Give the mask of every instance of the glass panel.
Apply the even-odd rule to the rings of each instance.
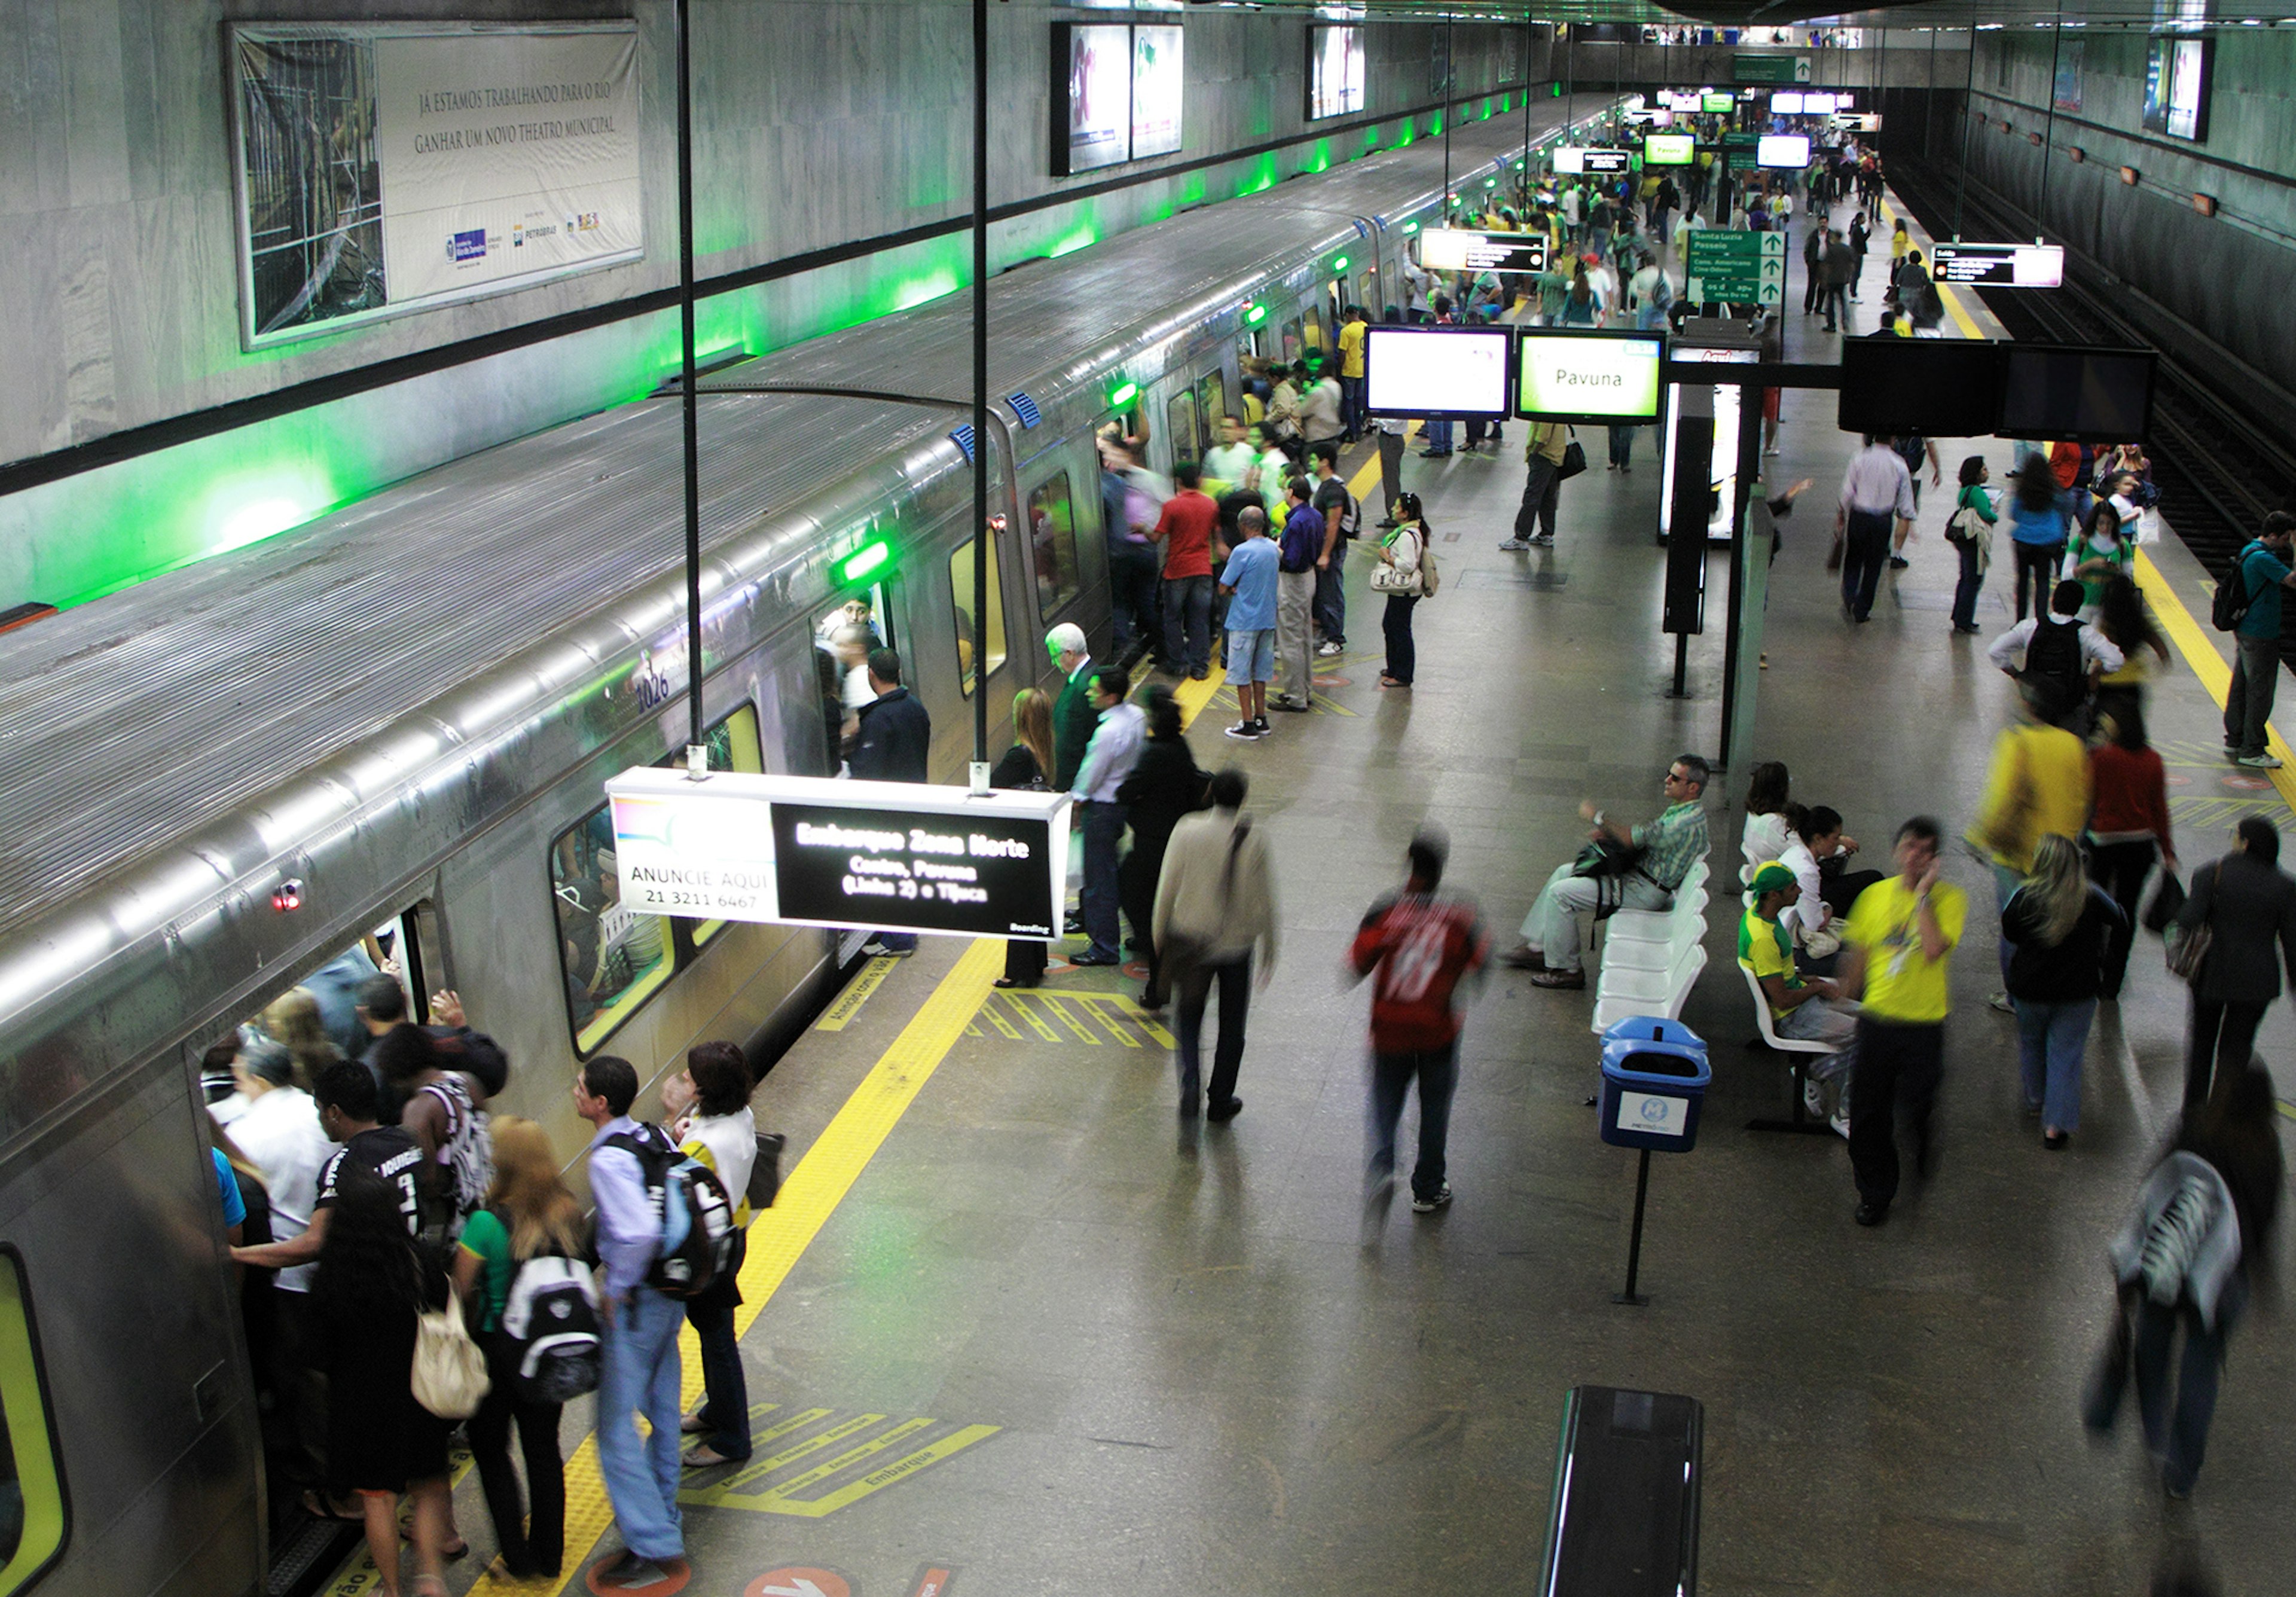
[[[1305,349],[1302,323],[1296,319],[1284,323],[1282,328],[1283,360],[1288,365],[1301,358]]]
[[[1201,449],[1195,397],[1193,389],[1184,389],[1168,401],[1168,422],[1171,463],[1175,465],[1184,460],[1201,459]]]
[[[754,707],[745,702],[708,733],[709,769],[714,772],[730,771],[750,774],[764,773],[758,714]],[[697,949],[709,941],[726,925],[723,921],[697,921],[693,930],[693,940]],[[682,750],[664,758],[663,765],[682,764]]]
[[[1032,555],[1040,618],[1049,624],[1054,614],[1078,593],[1080,581],[1069,474],[1063,471],[1032,492],[1028,505]]]
[[[1201,380],[1199,388],[1201,412],[1207,432],[1216,440],[1220,420],[1229,414],[1224,372],[1215,368]]]
[[[1303,326],[1306,348],[1311,354],[1324,349],[1327,346],[1320,310],[1311,307],[1303,311]]]
[[[20,1258],[12,1250],[0,1249],[0,1597],[26,1590],[62,1550],[69,1528],[53,1425],[38,1364]]]
[[[876,585],[840,601],[816,618],[815,629],[816,663],[826,735],[826,771],[832,775],[841,770],[846,752],[857,731],[858,709],[873,697],[867,683],[865,663],[867,652],[879,646],[891,646],[882,585]]]
[[[960,686],[969,699],[978,684],[975,666],[982,641],[969,610],[974,585],[972,540],[968,540],[951,555],[949,563]],[[988,599],[985,641],[988,674],[992,676],[1005,663],[1006,652],[999,569],[992,545],[987,568]],[[992,524],[1002,529],[1002,518],[992,518]]]

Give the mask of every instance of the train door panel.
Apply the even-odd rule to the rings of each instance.
[[[1166,429],[1168,443],[1167,471],[1182,460],[1201,460],[1202,452],[1201,418],[1195,391],[1184,382],[1166,401]]]
[[[1097,473],[1085,479],[1064,465],[1040,479],[1029,490],[1023,509],[1027,561],[1032,571],[1035,623],[1029,634],[1039,637],[1054,625],[1063,619],[1086,587],[1081,550],[1090,543],[1084,534],[1098,523],[1100,501]]]

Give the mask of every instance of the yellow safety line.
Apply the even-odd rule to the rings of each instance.
[[[1964,306],[1961,291],[1936,282],[1932,272],[1932,280],[1945,306],[1968,339],[1980,339],[1986,336]],[[1885,225],[1892,225],[1896,214],[1884,195],[1877,209]],[[1935,239],[1924,233],[1930,240],[1931,266],[1934,266]],[[1892,228],[1885,225],[1884,234]]]
[[[2152,607],[2169,637],[2220,711],[2225,708],[2232,671],[2166,579],[2141,547],[2135,551],[2135,572],[2138,586]],[[2289,766],[2296,758],[2276,729],[2267,725],[2268,749],[2284,762],[2282,767],[2267,773],[2283,801],[2296,810],[2296,774]]]

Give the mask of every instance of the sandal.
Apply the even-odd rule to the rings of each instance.
[[[1016,979],[1007,977],[998,977],[993,980],[992,987],[998,989],[1012,989],[1021,985]]]
[[[363,1525],[365,1518],[363,1507],[348,1512],[339,1510],[329,1497],[316,1488],[307,1488],[302,1495],[302,1505],[305,1512],[313,1518]]]

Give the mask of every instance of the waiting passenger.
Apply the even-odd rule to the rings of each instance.
[[[1046,637],[1046,651],[1063,682],[1052,713],[1055,758],[1047,777],[1053,790],[1070,791],[1098,719],[1091,702],[1091,659],[1085,633],[1075,623],[1062,623],[1052,628]]]
[[[477,1108],[482,1094],[466,1077],[449,1067],[424,1032],[425,1052],[416,1055],[411,1049],[395,1058],[408,1072],[387,1084],[406,1097],[399,1125],[416,1139],[423,1152],[425,1218],[422,1235],[434,1247],[453,1243],[465,1217],[482,1204],[492,1180],[490,1144],[487,1118]]]
[[[1169,688],[1152,683],[1145,692],[1145,737],[1136,763],[1117,794],[1125,807],[1133,842],[1119,868],[1119,892],[1124,915],[1145,959],[1148,975],[1140,1002],[1143,1009],[1156,1012],[1166,1006],[1168,992],[1153,935],[1154,901],[1171,833],[1179,820],[1205,806],[1210,775],[1197,766],[1185,739],[1180,707]]]
[[[1219,577],[1220,591],[1231,600],[1228,617],[1226,676],[1239,700],[1239,721],[1226,735],[1243,741],[1267,737],[1272,730],[1267,719],[1267,686],[1273,676],[1277,622],[1278,551],[1266,535],[1266,518],[1255,508],[1246,511],[1238,521],[1242,540],[1230,553]]]
[[[378,1117],[381,1124],[398,1125],[408,1089],[405,1080],[430,1065],[433,1051],[429,1038],[408,1016],[406,992],[396,977],[380,972],[368,978],[358,988],[357,1015],[370,1039],[360,1057],[379,1087]]]
[[[1742,856],[1748,878],[1763,864],[1776,859],[1785,851],[1789,839],[1785,811],[1790,797],[1791,774],[1783,762],[1759,762],[1751,772],[1742,841]]]
[[[1329,534],[1327,518],[1311,504],[1314,491],[1305,478],[1294,478],[1289,485],[1277,544],[1277,603],[1273,709],[1300,714],[1311,708],[1314,653],[1313,613],[1317,579],[1316,563]]]
[[[2028,688],[2043,694],[2055,706],[2051,719],[2070,718],[2081,712],[2099,678],[2124,666],[2122,651],[2079,617],[2086,598],[2082,584],[2070,579],[2058,583],[2052,595],[2048,617],[2035,616],[2020,621],[1988,644],[1988,658],[1994,665]]]
[[[746,1193],[757,1153],[757,1127],[750,1100],[755,1084],[741,1046],[728,1041],[703,1042],[688,1050],[686,1069],[664,1087],[664,1104],[671,1117],[670,1134],[683,1151],[715,1173],[734,1203],[733,1233],[726,1263],[706,1289],[685,1302],[685,1317],[697,1334],[704,1381],[705,1403],[682,1427],[704,1439],[682,1459],[685,1469],[707,1469],[748,1460],[751,1452],[750,1406],[735,1328],[735,1311],[742,1301],[737,1279],[746,1256],[746,1232],[754,1216]]]
[[[1199,490],[1200,471],[1195,462],[1184,460],[1174,466],[1175,495],[1163,507],[1150,536],[1163,545],[1162,604],[1167,669],[1201,680],[1208,676],[1212,649],[1211,625],[1214,545],[1219,517],[1218,504]]]
[[[1988,476],[1988,467],[1981,455],[1967,456],[1958,469],[1959,491],[1944,534],[1959,555],[1959,572],[1952,613],[1952,626],[1958,634],[1973,635],[1980,630],[1974,618],[1975,605],[1991,560],[1993,530],[1998,518],[1992,501],[1983,486]]]
[[[1310,452],[1316,482],[1313,504],[1325,519],[1325,541],[1316,564],[1314,605],[1316,624],[1321,635],[1316,654],[1326,658],[1339,656],[1345,649],[1345,594],[1343,574],[1347,545],[1357,534],[1361,508],[1338,473],[1338,446],[1331,442],[1315,446]]]
[[[1158,885],[1151,934],[1179,1003],[1176,1037],[1182,1118],[1193,1118],[1201,1111],[1215,1124],[1231,1119],[1243,1106],[1234,1091],[1243,1050],[1255,952],[1259,958],[1259,984],[1267,985],[1275,962],[1279,927],[1268,846],[1241,807],[1249,790],[1244,773],[1231,767],[1215,775],[1210,785],[1211,811],[1184,817],[1173,829]],[[1200,1044],[1204,1010],[1217,983],[1220,1017],[1207,1104],[1201,1097]]]
[[[2279,661],[2283,588],[2296,586],[2296,569],[2291,569],[2292,545],[2296,543],[2296,515],[2274,511],[2266,516],[2257,538],[2236,556],[2236,568],[2248,603],[2235,631],[2236,653],[2223,718],[2226,753],[2242,766],[2255,769],[2276,769],[2282,762],[2268,749],[2269,717],[2276,688]]]
[[[1435,572],[1428,553],[1429,532],[1420,498],[1407,492],[1399,497],[1400,524],[1373,551],[1380,565],[1406,586],[1385,590],[1386,605],[1382,618],[1386,664],[1378,683],[1381,688],[1410,688],[1415,681],[1415,640],[1413,630],[1415,604],[1429,593],[1429,577]]]
[[[1049,777],[1055,766],[1051,699],[1041,690],[1027,687],[1014,696],[1013,713],[1014,741],[991,772],[990,783],[994,789],[1043,792],[1050,790]],[[999,988],[1034,987],[1040,984],[1046,963],[1047,942],[1039,938],[1008,938],[1004,973],[992,984]]]
[[[1754,903],[1741,914],[1737,960],[1754,976],[1770,1011],[1773,1028],[1781,1039],[1823,1043],[1832,1051],[1810,1063],[1804,1072],[1805,1103],[1813,1113],[1826,1118],[1825,1084],[1834,1084],[1837,1106],[1830,1117],[1837,1132],[1849,1135],[1848,1093],[1856,1062],[1857,1023],[1856,1007],[1844,1003],[1840,987],[1825,976],[1803,977],[1796,964],[1792,934],[1781,921],[1785,912],[1800,904],[1802,889],[1791,866],[1775,859],[1755,869],[1747,884]]]
[[[1128,702],[1131,684],[1127,673],[1119,667],[1104,667],[1093,676],[1093,701],[1098,721],[1071,790],[1081,820],[1083,873],[1079,908],[1089,946],[1071,961],[1078,966],[1111,966],[1121,964],[1119,887],[1119,851],[1125,829],[1125,807],[1118,796],[1122,783],[1138,760],[1144,719],[1142,710]]]
[[[870,686],[877,697],[862,709],[860,727],[849,765],[854,780],[907,782],[930,782],[931,728],[926,708],[901,683],[902,659],[889,647],[872,651],[868,661]],[[863,947],[864,955],[906,957],[915,953],[916,934],[883,930]]]
[[[307,1088],[329,1064],[347,1057],[329,1035],[316,994],[299,986],[281,995],[261,1011],[258,1021],[265,1034],[283,1045],[292,1058],[297,1086]]]

